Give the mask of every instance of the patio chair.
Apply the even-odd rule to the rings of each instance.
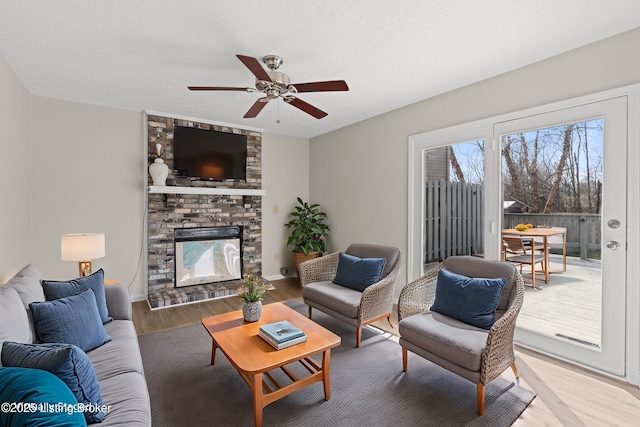
[[[545,255],[544,248],[540,247],[525,246],[523,237],[509,237],[503,236],[503,261],[519,264],[521,275],[523,266],[524,265],[531,265],[532,282],[532,286],[535,290],[536,272],[535,266],[539,263],[542,267],[542,272],[545,273],[546,266],[545,263]],[[545,275],[545,284],[546,282],[546,273]]]
[[[422,357],[476,384],[477,388],[477,409],[479,416],[484,414],[485,386],[498,377],[510,366],[517,379],[513,341],[517,317],[522,306],[524,294],[524,284],[521,276],[514,265],[500,261],[492,261],[470,256],[454,256],[446,259],[421,277],[407,284],[401,291],[398,302],[400,344],[402,348],[403,371],[407,372],[409,351]],[[459,290],[472,288],[488,290],[481,297],[461,298]],[[455,312],[450,314],[441,303],[448,298],[451,303],[449,308]],[[462,282],[450,282],[446,275],[463,278]],[[484,313],[485,318],[478,318],[477,313]],[[460,307],[467,307],[458,312]],[[487,279],[472,279],[480,277]]]
[[[356,327],[356,347],[360,347],[362,327],[386,317],[391,325],[391,317],[395,284],[400,268],[400,252],[398,248],[371,244],[352,244],[343,252],[337,252],[304,262],[300,266],[300,280],[303,290],[303,301],[309,306],[308,317],[312,318],[312,307]],[[359,260],[385,259],[377,264],[380,269],[376,280],[373,275],[366,274],[366,284],[361,281],[364,277],[344,276],[351,271],[344,268],[351,261]],[[354,269],[350,272],[362,272],[362,270]]]

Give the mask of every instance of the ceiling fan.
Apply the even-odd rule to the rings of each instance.
[[[290,79],[286,74],[276,71],[283,62],[282,58],[276,55],[268,55],[262,58],[270,71],[265,70],[257,58],[241,55],[236,55],[243,63],[256,77],[255,88],[249,87],[188,86],[188,90],[197,90],[263,92],[266,96],[259,98],[243,117],[248,118],[255,118],[270,100],[279,98],[310,115],[318,119],[325,117],[327,113],[312,105],[298,98],[293,94],[308,92],[349,91],[348,86],[344,80],[338,80],[290,84]]]

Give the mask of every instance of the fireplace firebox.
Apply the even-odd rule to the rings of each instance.
[[[241,279],[242,275],[242,226],[225,226],[223,227],[206,227],[175,229],[174,235],[175,249],[175,288],[197,285],[201,285]]]

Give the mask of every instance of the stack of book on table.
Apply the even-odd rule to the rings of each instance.
[[[259,330],[259,336],[271,345],[277,350],[289,347],[307,341],[307,337],[304,332],[286,320],[281,321],[261,326]]]

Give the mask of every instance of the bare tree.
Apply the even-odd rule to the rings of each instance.
[[[453,149],[447,151],[449,151],[449,158],[455,174],[459,182],[463,183],[467,182],[465,180],[464,174],[460,165],[458,162],[456,155]]]
[[[521,176],[512,155],[512,142],[511,134],[503,138],[503,146],[502,150],[503,158],[509,172],[511,188],[511,197],[521,201],[524,200],[521,182]]]
[[[575,125],[571,124],[564,127],[563,149],[556,171],[555,178],[545,205],[543,213],[549,213],[554,199],[555,199],[562,179],[567,159],[571,151],[572,132]]]

